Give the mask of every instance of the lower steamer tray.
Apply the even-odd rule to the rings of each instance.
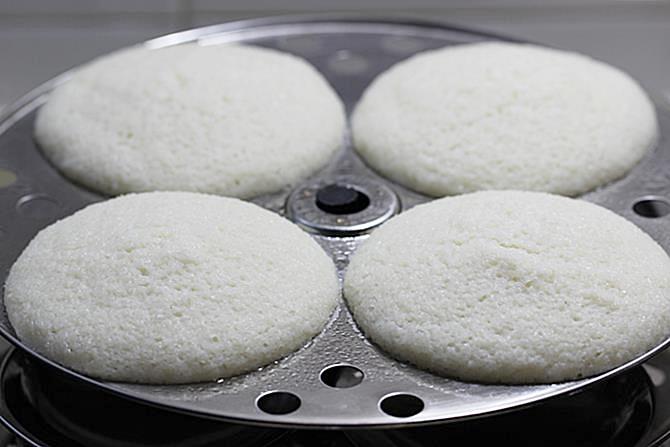
[[[271,365],[243,375],[214,382],[183,385],[156,386],[103,382],[74,373],[28,349],[17,339],[2,305],[0,332],[13,343],[54,368],[104,390],[148,404],[222,420],[288,427],[391,427],[458,420],[497,413],[577,390],[619,373],[650,358],[668,345],[667,341],[655,349],[621,367],[595,377],[550,385],[522,386],[486,385],[459,382],[424,372],[390,358],[363,337],[342,300],[326,329],[303,349]],[[502,38],[497,36],[434,24],[354,19],[263,19],[231,23],[182,32],[145,42],[151,49],[193,41],[204,45],[239,42],[280,49],[306,58],[326,76],[351,111],[366,86],[379,73],[416,52],[439,47]],[[31,137],[36,109],[45,101],[52,88],[69,77],[67,73],[33,91],[0,117],[0,280],[3,284],[10,267],[30,239],[43,227],[91,203],[105,199],[66,180],[43,157]],[[333,258],[341,276],[353,251],[366,237],[365,232],[399,211],[430,200],[373,174],[353,153],[348,135],[345,147],[329,167],[293,190],[254,199],[257,204],[288,216],[307,229]],[[670,147],[663,136],[655,149],[625,178],[582,198],[606,206],[638,224],[670,252],[670,219],[660,216],[670,211],[666,196],[670,196],[670,168]],[[370,205],[361,213],[338,215],[324,213],[315,206],[314,196],[319,187],[330,184],[352,185],[370,197]],[[662,134],[670,130],[670,115],[660,114]]]

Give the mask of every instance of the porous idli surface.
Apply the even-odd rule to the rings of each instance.
[[[322,75],[303,59],[279,51],[250,46],[185,44],[161,49],[134,47],[99,58],[77,70],[71,79],[55,89],[38,113],[35,125],[35,137],[47,158],[68,177],[90,188],[108,194],[162,190],[194,191],[244,198],[272,192],[296,183],[324,167],[342,144],[345,116],[341,101]]]
[[[128,195],[90,206],[42,230],[30,243],[11,269],[5,288],[4,302],[11,323],[19,338],[27,345],[55,361],[80,372],[106,380],[164,384],[206,381],[239,374],[270,363],[300,348],[321,331],[339,299],[339,286],[333,263],[316,242],[290,222],[255,205],[234,199],[201,194],[161,192]]]
[[[636,226],[611,211],[584,201],[536,192],[488,191],[441,199],[405,212],[377,229],[353,256],[345,277],[345,298],[364,333],[391,355],[438,374],[467,381],[490,383],[551,383],[595,375],[629,361],[661,343],[670,333],[670,260],[662,248]]]
[[[541,191],[571,196],[578,195],[624,176],[655,143],[658,132],[654,106],[637,82],[621,70],[583,55],[533,45],[490,42],[455,46],[421,53],[395,65],[374,80],[355,109],[352,122],[354,140],[357,150],[374,169],[407,187],[431,196],[453,195],[481,190],[506,189]]]

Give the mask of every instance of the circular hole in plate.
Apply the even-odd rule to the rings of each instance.
[[[17,177],[15,173],[9,170],[2,168],[0,168],[0,188],[4,188],[9,186],[13,184],[17,179]]]
[[[48,196],[41,194],[32,194],[20,198],[17,203],[17,209],[20,214],[30,218],[38,219],[42,219],[51,217],[58,212],[60,205],[56,200]]]
[[[260,396],[256,402],[256,406],[262,411],[269,414],[278,415],[282,415],[291,413],[297,410],[301,406],[301,401],[299,397],[293,393],[282,391],[271,391]]]
[[[348,388],[353,387],[361,383],[364,377],[364,373],[360,369],[350,365],[342,364],[327,366],[321,373],[320,376],[321,381],[326,385],[335,388]]]
[[[316,196],[316,203],[318,208],[325,212],[338,215],[347,214],[352,214],[365,210],[370,204],[370,199],[366,194],[353,187],[337,184],[330,184],[318,190]]]
[[[421,412],[424,408],[424,403],[420,398],[411,394],[401,393],[395,393],[386,396],[380,401],[379,406],[382,412],[394,417],[404,418],[413,416]]]
[[[633,211],[640,216],[648,218],[658,218],[670,214],[670,204],[666,199],[658,197],[648,197],[638,200],[633,206]]]

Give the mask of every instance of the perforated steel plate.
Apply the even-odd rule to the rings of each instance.
[[[366,340],[358,330],[343,301],[325,330],[307,346],[287,358],[252,373],[217,382],[175,386],[149,386],[102,382],[76,374],[34,353],[36,357],[71,375],[115,393],[151,404],[211,417],[259,424],[326,427],[383,426],[449,421],[495,413],[576,390],[642,362],[665,347],[667,343],[615,370],[586,380],[539,386],[493,386],[459,382],[427,373],[391,359]],[[350,111],[369,82],[386,68],[418,51],[450,45],[500,38],[496,36],[433,24],[354,19],[265,19],[233,23],[183,32],[149,41],[145,45],[155,48],[193,41],[206,45],[231,42],[242,42],[280,49],[304,57],[317,67],[333,85]],[[4,280],[11,265],[31,238],[46,225],[104,197],[83,189],[64,178],[44,159],[31,137],[35,111],[45,101],[52,87],[68,78],[66,74],[34,90],[0,117],[0,282]],[[636,206],[640,214],[655,215],[670,210],[665,199],[670,193],[670,147],[663,137],[655,149],[624,179],[587,195],[583,198],[606,206],[641,226],[666,249],[670,249],[670,217],[643,217],[632,210],[641,197],[659,201]],[[307,182],[321,182],[336,177],[374,189],[375,183],[396,193],[404,210],[429,199],[380,178],[361,163],[348,145],[326,170]],[[351,253],[366,236],[357,230],[343,237],[314,234],[315,239],[331,254],[341,275]],[[338,384],[354,385],[347,388],[329,386],[321,380],[322,369],[335,364],[351,365]],[[290,190],[255,199],[256,203],[282,214]],[[15,336],[2,306],[0,331],[15,344],[30,352]],[[664,135],[670,131],[670,116],[661,111],[661,125]],[[291,394],[272,395],[273,390]],[[324,381],[338,381],[330,375]]]

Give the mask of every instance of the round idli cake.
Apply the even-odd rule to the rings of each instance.
[[[417,207],[394,218],[375,231],[353,256],[345,276],[344,295],[357,323],[371,340],[395,357],[444,376],[483,383],[551,383],[594,375],[623,364],[656,346],[670,335],[670,260],[663,249],[636,226],[605,208],[580,200],[537,192],[487,191],[440,199]]]
[[[655,143],[658,133],[656,113],[653,104],[635,80],[618,69],[583,55],[527,44],[487,42],[447,47],[418,54],[395,65],[377,77],[364,93],[353,114],[352,127],[356,149],[370,166],[389,178],[413,190],[436,197],[493,189],[511,189],[541,191],[571,196],[578,195],[624,176]]]
[[[54,90],[39,111],[35,125],[35,137],[47,158],[68,177],[92,189],[111,195],[158,190],[175,190],[201,192],[244,198],[271,193],[298,182],[324,167],[342,144],[346,124],[343,104],[321,74],[303,59],[279,51],[252,46],[184,44],[160,49],[141,46],[123,50],[99,58],[77,70],[72,78]]]
[[[332,261],[315,241],[291,222],[257,206],[234,199],[194,193],[160,192],[124,196],[89,206],[41,231],[30,243],[12,267],[5,285],[4,301],[11,324],[22,341],[45,356],[75,370],[106,380],[167,384],[206,381],[239,374],[267,364],[299,349],[322,330],[339,300],[339,284]]]

